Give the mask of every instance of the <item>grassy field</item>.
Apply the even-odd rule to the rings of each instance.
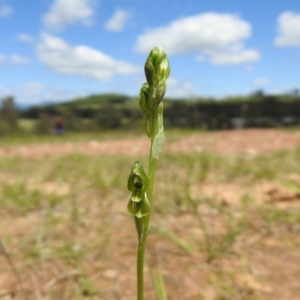
[[[145,293],[147,299],[162,299],[157,296],[162,289],[169,299],[218,299],[295,299],[300,293],[300,234],[300,147],[250,155],[223,155],[203,149],[196,151],[167,151],[168,144],[158,166],[151,230],[148,242]],[[134,225],[126,209],[129,196],[126,185],[132,163],[137,159],[145,162],[147,154],[142,151],[136,155],[120,150],[118,154],[112,151],[94,153],[76,152],[77,143],[102,143],[116,140],[124,143],[131,139],[133,144],[143,140],[138,133],[105,133],[97,135],[71,135],[64,137],[10,139],[0,142],[4,152],[0,156],[0,299],[113,299],[135,300],[135,252],[137,241]],[[214,134],[173,131],[169,133],[167,143],[178,143],[182,137],[201,140],[204,135],[215,138]],[[53,149],[53,155],[43,154],[37,147],[41,142]],[[76,149],[71,152],[59,152],[64,143],[71,143]],[[29,149],[26,153],[14,151],[25,145]]]

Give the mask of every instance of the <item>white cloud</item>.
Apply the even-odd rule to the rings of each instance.
[[[75,97],[76,93],[73,93],[64,88],[60,87],[49,86],[39,82],[27,82],[17,90],[17,96],[18,102],[22,103],[31,104],[31,105],[36,104],[41,104],[47,102],[52,102],[50,103],[62,101]]]
[[[216,65],[233,65],[252,62],[258,61],[260,58],[260,54],[255,50],[250,49],[246,51],[242,45],[235,45],[232,47],[230,47],[226,49],[223,49],[223,51],[212,51],[209,53],[210,57],[212,63]]]
[[[114,15],[111,17],[105,25],[105,28],[110,31],[122,31],[124,28],[129,19],[131,14],[129,11],[118,8],[115,11]]]
[[[264,86],[268,84],[269,83],[269,79],[264,77],[260,78],[258,78],[253,81],[253,84],[257,86]]]
[[[4,62],[6,58],[4,55],[0,54],[0,64]]]
[[[55,0],[50,10],[47,14],[43,16],[43,21],[46,27],[50,29],[55,29],[53,30],[61,29],[67,25],[72,25],[78,22],[86,26],[92,25],[96,1],[94,0]]]
[[[0,85],[0,99],[9,95],[13,95],[15,98],[18,104],[34,105],[66,101],[70,99],[75,99],[75,98],[88,95],[86,91],[82,91],[77,89],[70,89],[63,86],[57,86],[49,85],[38,82],[25,82],[25,83],[12,89],[4,87]]]
[[[24,33],[19,33],[21,34],[17,35],[17,39],[20,41],[27,43],[29,43],[29,44],[33,42],[34,40],[34,39],[31,35]]]
[[[12,7],[8,5],[1,5],[0,8],[0,17],[7,17],[11,15],[12,15],[13,11]]]
[[[147,53],[154,46],[164,45],[168,54],[172,55],[190,53],[194,52],[199,53],[198,60],[203,60],[203,54],[207,56],[213,64],[235,64],[251,62],[255,61],[259,59],[259,54],[256,50],[250,49],[248,50],[243,48],[243,41],[251,36],[251,25],[247,22],[241,19],[237,15],[229,14],[206,13],[180,19],[172,22],[166,26],[153,29],[146,32],[138,37],[135,48],[135,51],[139,53]]]
[[[293,47],[300,46],[300,14],[297,14],[293,12],[282,12],[277,19],[278,35],[275,39],[275,45],[279,46],[280,47]]]
[[[27,57],[15,54],[10,54],[12,55],[7,56],[0,54],[0,64],[3,63],[7,62],[11,63],[15,65],[19,65],[30,64],[31,62],[32,61],[28,58]]]
[[[136,73],[140,71],[137,67],[129,63],[115,59],[99,51],[84,45],[72,46],[65,41],[57,37],[44,33],[42,36],[42,41],[38,44],[37,49],[38,56],[41,62],[45,64],[49,68],[55,72],[63,74],[77,75],[78,76],[104,81],[120,74],[125,75]]]
[[[22,65],[30,64],[31,62],[31,60],[27,57],[15,54],[13,54],[9,56],[10,60],[13,64]]]

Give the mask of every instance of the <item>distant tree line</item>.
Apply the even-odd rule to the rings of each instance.
[[[187,100],[174,100],[166,99],[164,109],[164,121],[167,128],[177,127],[180,128],[198,128],[212,130],[257,127],[280,127],[300,125],[300,97],[297,93],[287,96],[275,96],[265,95],[261,93],[242,98],[230,98],[222,100],[205,99]],[[0,115],[0,134],[6,131],[18,130],[18,119],[27,119],[35,121],[35,132],[40,133],[50,133],[53,126],[53,119],[58,116],[63,118],[67,130],[72,131],[79,131],[136,128],[137,124],[141,122],[142,114],[137,105],[137,99],[117,95],[113,97],[111,94],[109,98],[102,97],[100,101],[95,95],[85,101],[85,99],[66,103],[44,106],[38,106],[23,110],[17,110],[14,99],[9,97],[2,100]]]
[[[291,98],[287,101],[282,101],[273,96],[265,96],[261,97],[249,98],[242,101],[207,101],[190,103],[176,102],[166,108],[164,113],[165,117],[165,121],[168,126],[195,128],[199,127],[209,129],[222,129],[258,127],[279,127],[290,126],[300,124],[300,97]]]

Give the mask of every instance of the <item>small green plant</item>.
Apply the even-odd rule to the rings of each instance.
[[[165,138],[163,124],[163,106],[162,101],[166,91],[166,81],[170,73],[170,68],[167,56],[163,48],[154,47],[151,51],[146,61],[144,70],[147,82],[142,85],[139,98],[139,107],[144,112],[143,125],[145,131],[147,135],[151,140],[148,168],[148,173],[145,172],[140,162],[136,161],[133,165],[128,180],[128,190],[132,192],[128,205],[128,210],[134,217],[136,227],[138,235],[137,268],[137,300],[144,300],[144,257],[147,237],[149,229],[150,215],[153,198],[154,179],[155,175],[156,165],[162,150]]]

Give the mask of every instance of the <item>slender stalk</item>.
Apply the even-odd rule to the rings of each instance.
[[[144,300],[144,260],[146,245],[147,238],[150,224],[150,220],[151,210],[148,215],[141,219],[136,217],[135,216],[135,221],[137,228],[142,228],[139,238],[137,257],[137,300]],[[156,166],[157,160],[153,159],[152,155],[153,137],[151,140],[151,144],[149,158],[148,171],[149,185],[149,189],[147,193],[150,208],[153,201],[153,195],[154,185]],[[154,121],[153,128],[157,126]]]
[[[132,192],[129,202],[127,206],[129,212],[134,215],[135,222],[138,235],[137,268],[137,300],[144,300],[144,260],[146,244],[150,221],[151,207],[153,200],[153,193],[156,165],[163,147],[164,140],[163,121],[163,107],[162,100],[166,91],[166,80],[170,73],[170,69],[167,57],[163,48],[159,49],[155,47],[151,51],[145,63],[145,72],[147,83],[144,83],[140,91],[139,106],[145,114],[143,121],[143,126],[147,135],[151,140],[148,168],[148,175],[146,173],[138,160],[134,163],[129,176],[127,186],[128,190]]]
[[[153,200],[153,196],[154,184],[155,176],[156,166],[157,160],[154,159],[150,157],[149,162],[148,170],[149,184],[148,199],[151,207]]]
[[[144,260],[146,245],[146,243],[149,227],[150,213],[148,216],[144,218],[143,223],[142,235],[139,239],[137,257],[137,300],[143,300],[144,298]],[[135,221],[137,222],[141,221],[137,218],[135,218]]]

